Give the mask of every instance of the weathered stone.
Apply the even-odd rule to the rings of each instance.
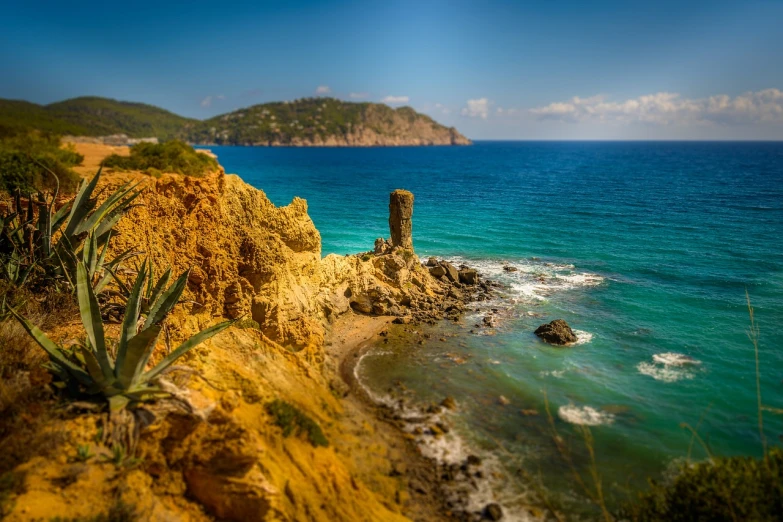
[[[446,261],[441,261],[440,266],[444,268],[446,272],[446,276],[450,282],[455,283],[459,282],[459,273],[455,267],[450,263]]]
[[[470,285],[474,285],[478,283],[478,272],[474,269],[463,269],[459,271],[459,281],[464,284]]]
[[[441,407],[442,406],[447,409],[451,410],[455,410],[456,408],[456,402],[453,397],[448,396],[450,397],[446,397],[441,403]]]
[[[382,238],[377,238],[374,243],[374,252],[376,255],[380,255],[385,253],[386,241]]]
[[[443,267],[438,265],[433,267],[429,269],[430,274],[434,277],[436,278],[440,278],[446,275],[446,269]]]
[[[394,247],[400,247],[413,250],[412,233],[412,220],[414,196],[411,192],[397,189],[390,194],[389,213],[389,223],[391,235],[391,242]]]
[[[543,340],[548,343],[558,345],[563,345],[576,342],[577,338],[570,326],[563,319],[558,319],[547,324],[543,324],[536,329],[534,333]]]
[[[503,270],[507,272],[517,272],[518,270],[519,269],[513,266],[507,265],[503,267]]]
[[[429,267],[434,267],[438,265],[437,260],[435,257],[429,257],[426,264]]]

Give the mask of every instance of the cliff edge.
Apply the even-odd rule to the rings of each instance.
[[[299,521],[439,519],[440,512],[426,482],[394,471],[411,451],[411,441],[358,406],[339,377],[340,358],[390,321],[430,320],[460,313],[468,287],[458,283],[460,276],[423,267],[411,249],[380,239],[374,251],[352,256],[321,256],[320,236],[307,213],[307,202],[297,198],[285,207],[275,207],[263,192],[247,185],[239,177],[218,172],[201,179],[165,174],[159,179],[133,172],[108,174],[103,183],[107,189],[133,179],[145,187],[137,206],[119,225],[111,247],[116,253],[131,248],[146,252],[160,271],[170,264],[176,273],[191,268],[185,302],[170,318],[167,336],[175,342],[224,317],[242,319],[234,326],[192,351],[172,380],[188,409],[157,406],[139,425],[138,444],[132,448],[106,448],[100,444],[104,414],[60,410],[55,394],[41,392],[40,375],[33,367],[12,386],[3,388],[4,419],[0,432],[5,453],[0,461],[0,475],[13,478],[13,488],[0,499],[8,521],[47,519],[57,516],[93,517],[127,508],[143,520],[282,520]],[[54,326],[46,333],[61,343],[81,334],[78,318]],[[166,343],[160,342],[152,362],[166,355]],[[293,432],[286,429],[290,422],[302,422]]]

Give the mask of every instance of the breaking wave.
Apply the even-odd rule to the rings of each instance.
[[[476,269],[484,276],[507,286],[517,299],[528,300],[544,300],[552,294],[577,288],[598,286],[605,281],[604,277],[594,273],[578,271],[573,264],[556,263],[537,260],[524,260],[513,262],[489,259],[468,259],[457,256],[448,259],[456,265],[464,264]],[[421,258],[426,260],[426,255]]]
[[[558,414],[561,419],[572,424],[591,426],[606,425],[611,424],[615,421],[615,416],[609,413],[601,411],[589,406],[584,406],[580,407],[573,404],[559,407]]]
[[[664,352],[666,353],[654,354],[652,357],[653,362],[641,362],[637,365],[637,369],[641,374],[646,375],[663,382],[671,383],[676,381],[694,379],[694,368],[700,366],[701,362],[687,355],[673,352]]]

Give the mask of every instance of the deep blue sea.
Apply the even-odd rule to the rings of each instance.
[[[439,324],[425,345],[412,344],[410,336],[396,335],[363,358],[357,372],[363,383],[382,401],[390,388],[406,389],[410,403],[426,404],[453,395],[460,408],[447,416],[454,430],[423,449],[448,461],[476,452],[497,469],[490,487],[477,493],[477,503],[494,497],[519,519],[532,496],[531,479],[544,486],[554,500],[577,512],[584,499],[561,452],[556,449],[546,402],[556,431],[571,449],[572,464],[586,477],[590,462],[578,427],[588,425],[607,496],[616,504],[626,498],[627,488],[643,486],[647,477],[658,477],[688,456],[704,459],[706,451],[681,424],[695,427],[711,453],[760,455],[762,446],[757,419],[754,348],[746,333],[749,325],[746,289],[753,304],[760,333],[759,352],[763,403],[783,409],[783,192],[783,143],[605,142],[479,142],[470,147],[320,149],[212,147],[225,169],[264,191],[275,204],[288,204],[294,196],[304,197],[323,240],[323,254],[369,251],[376,237],[388,236],[388,192],[401,187],[415,193],[414,244],[419,257],[438,256],[471,265],[505,285],[502,299],[477,305],[460,324]],[[562,317],[579,333],[579,344],[568,348],[550,347],[531,333],[541,323]],[[783,416],[767,413],[763,421],[768,444],[783,442]],[[494,307],[502,320],[492,333],[474,326]],[[507,273],[504,264],[519,270]]]

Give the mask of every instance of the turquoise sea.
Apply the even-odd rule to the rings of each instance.
[[[544,403],[547,399],[555,429],[572,449],[573,464],[584,473],[590,463],[575,427],[589,426],[606,492],[613,503],[623,502],[628,487],[644,486],[646,477],[659,477],[688,455],[692,437],[681,423],[695,427],[713,454],[759,455],[762,447],[757,423],[754,350],[746,334],[749,323],[745,292],[750,294],[760,331],[761,386],[764,404],[783,409],[783,343],[779,329],[783,322],[783,143],[623,142],[479,142],[470,147],[325,149],[211,147],[227,170],[264,191],[276,205],[287,204],[295,196],[304,197],[323,239],[323,254],[369,251],[376,237],[387,236],[388,192],[402,187],[415,193],[414,244],[419,257],[437,256],[468,264],[506,285],[501,300],[477,304],[461,324],[439,324],[424,345],[412,343],[410,333],[398,332],[363,358],[356,373],[377,399],[385,400],[390,390],[404,390],[411,404],[427,404],[452,395],[460,407],[447,415],[453,431],[423,449],[448,462],[476,452],[496,471],[488,486],[476,492],[476,503],[495,497],[514,518],[525,518],[519,507],[531,498],[531,477],[574,513],[589,509],[555,443]],[[568,349],[543,345],[531,332],[541,323],[562,317],[579,333],[580,343]],[[783,444],[783,417],[767,413],[764,426],[769,444]],[[493,307],[501,320],[494,332],[474,328]],[[690,450],[694,459],[705,458],[705,450],[696,442]]]

